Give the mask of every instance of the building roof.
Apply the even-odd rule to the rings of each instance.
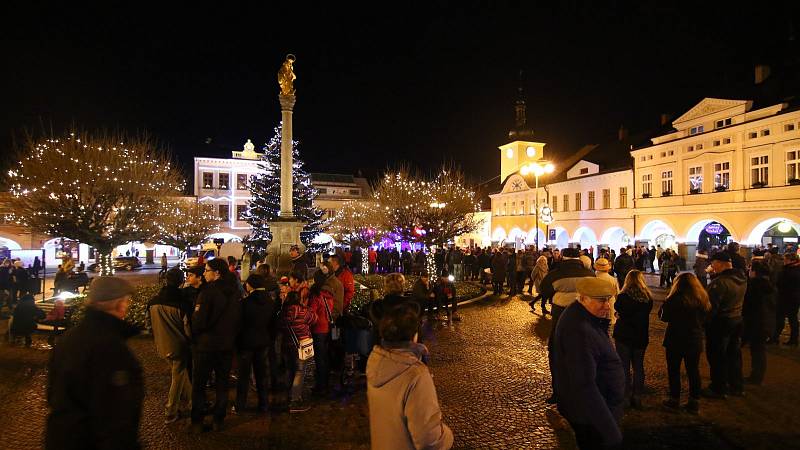
[[[354,176],[350,175],[342,174],[313,173],[312,173],[310,174],[313,182],[321,182],[343,184],[353,185],[357,184]]]

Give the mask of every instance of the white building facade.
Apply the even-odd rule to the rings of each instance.
[[[242,151],[233,151],[232,158],[194,157],[194,194],[201,203],[209,204],[221,220],[221,230],[210,237],[228,240],[240,240],[250,233],[250,226],[244,218],[249,204],[252,199],[249,188],[251,177],[260,173],[258,165],[264,154],[255,152],[253,144],[248,140]],[[340,206],[347,201],[367,198],[370,193],[370,187],[366,179],[348,175],[311,173],[312,184],[320,193],[313,203],[325,212],[325,217],[332,217]],[[330,239],[327,235],[322,239]]]
[[[747,246],[796,243],[800,220],[800,109],[792,109],[785,103],[754,109],[751,101],[706,98],[672,123],[674,131],[651,139],[651,145],[630,150],[631,161],[627,169],[609,170],[591,161],[593,152],[566,167],[566,173],[548,180],[547,175],[540,177],[538,195],[540,208],[545,201],[552,210],[554,222],[547,227],[540,222],[537,233],[535,222],[536,189],[533,175],[523,176],[520,169],[526,163],[544,158],[544,144],[516,142],[500,147],[502,190],[490,196],[492,204],[490,238],[493,244],[532,244],[538,232],[539,241],[562,247],[579,244],[584,248],[609,246],[615,248],[634,243],[680,248],[691,257],[698,245],[719,245],[733,239]],[[520,153],[531,147],[532,156]]]

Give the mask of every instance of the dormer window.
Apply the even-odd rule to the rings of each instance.
[[[580,171],[580,175],[584,175],[589,173],[589,168],[581,168]]]
[[[690,128],[690,135],[694,135],[696,134],[703,133],[704,129],[704,125],[700,125],[695,127]]]
[[[715,128],[720,128],[724,127],[729,126],[733,123],[731,118],[727,118],[725,119],[716,121],[715,124]]]

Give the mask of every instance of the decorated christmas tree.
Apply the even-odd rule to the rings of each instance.
[[[258,165],[260,173],[251,178],[250,189],[252,198],[247,215],[247,220],[253,231],[245,241],[250,248],[258,252],[264,252],[273,237],[268,223],[276,220],[280,214],[281,144],[281,126],[275,128],[273,136],[263,149],[264,155]],[[292,143],[293,161],[293,213],[295,218],[306,223],[300,237],[302,243],[311,250],[317,250],[313,242],[324,226],[323,211],[312,204],[318,193],[312,184],[310,174],[305,171],[303,161],[299,158],[298,143],[295,139]]]

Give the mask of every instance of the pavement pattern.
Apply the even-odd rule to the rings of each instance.
[[[431,367],[445,421],[455,431],[455,448],[501,448],[516,449],[539,448],[574,448],[574,437],[562,418],[544,401],[550,394],[550,379],[547,365],[546,340],[550,327],[549,317],[530,313],[527,303],[519,297],[490,296],[461,309],[462,322],[449,323],[438,321],[426,325],[423,335],[432,353]],[[700,416],[666,411],[660,406],[667,384],[662,341],[664,326],[655,316],[660,300],[651,317],[651,342],[646,355],[647,387],[643,411],[628,411],[622,423],[626,449],[693,448],[800,448],[800,418],[797,413],[800,402],[800,353],[797,349],[770,347],[767,377],[764,386],[749,388],[747,397],[713,401],[702,400]],[[312,410],[299,414],[259,414],[249,411],[227,418],[225,431],[192,436],[186,432],[187,419],[168,425],[163,424],[163,403],[169,383],[168,366],[157,356],[150,336],[131,338],[130,345],[145,368],[146,394],[140,436],[144,448],[204,449],[219,448],[369,449],[368,407],[363,386],[356,394],[312,400]],[[0,343],[0,449],[41,449],[47,408],[45,394],[49,348],[44,337],[38,336],[31,350]],[[701,370],[705,385],[708,381],[708,369],[703,356]],[[749,353],[745,350],[745,376],[749,371]],[[663,291],[656,290],[657,299],[663,298]],[[6,321],[0,321],[0,332],[4,330]]]

